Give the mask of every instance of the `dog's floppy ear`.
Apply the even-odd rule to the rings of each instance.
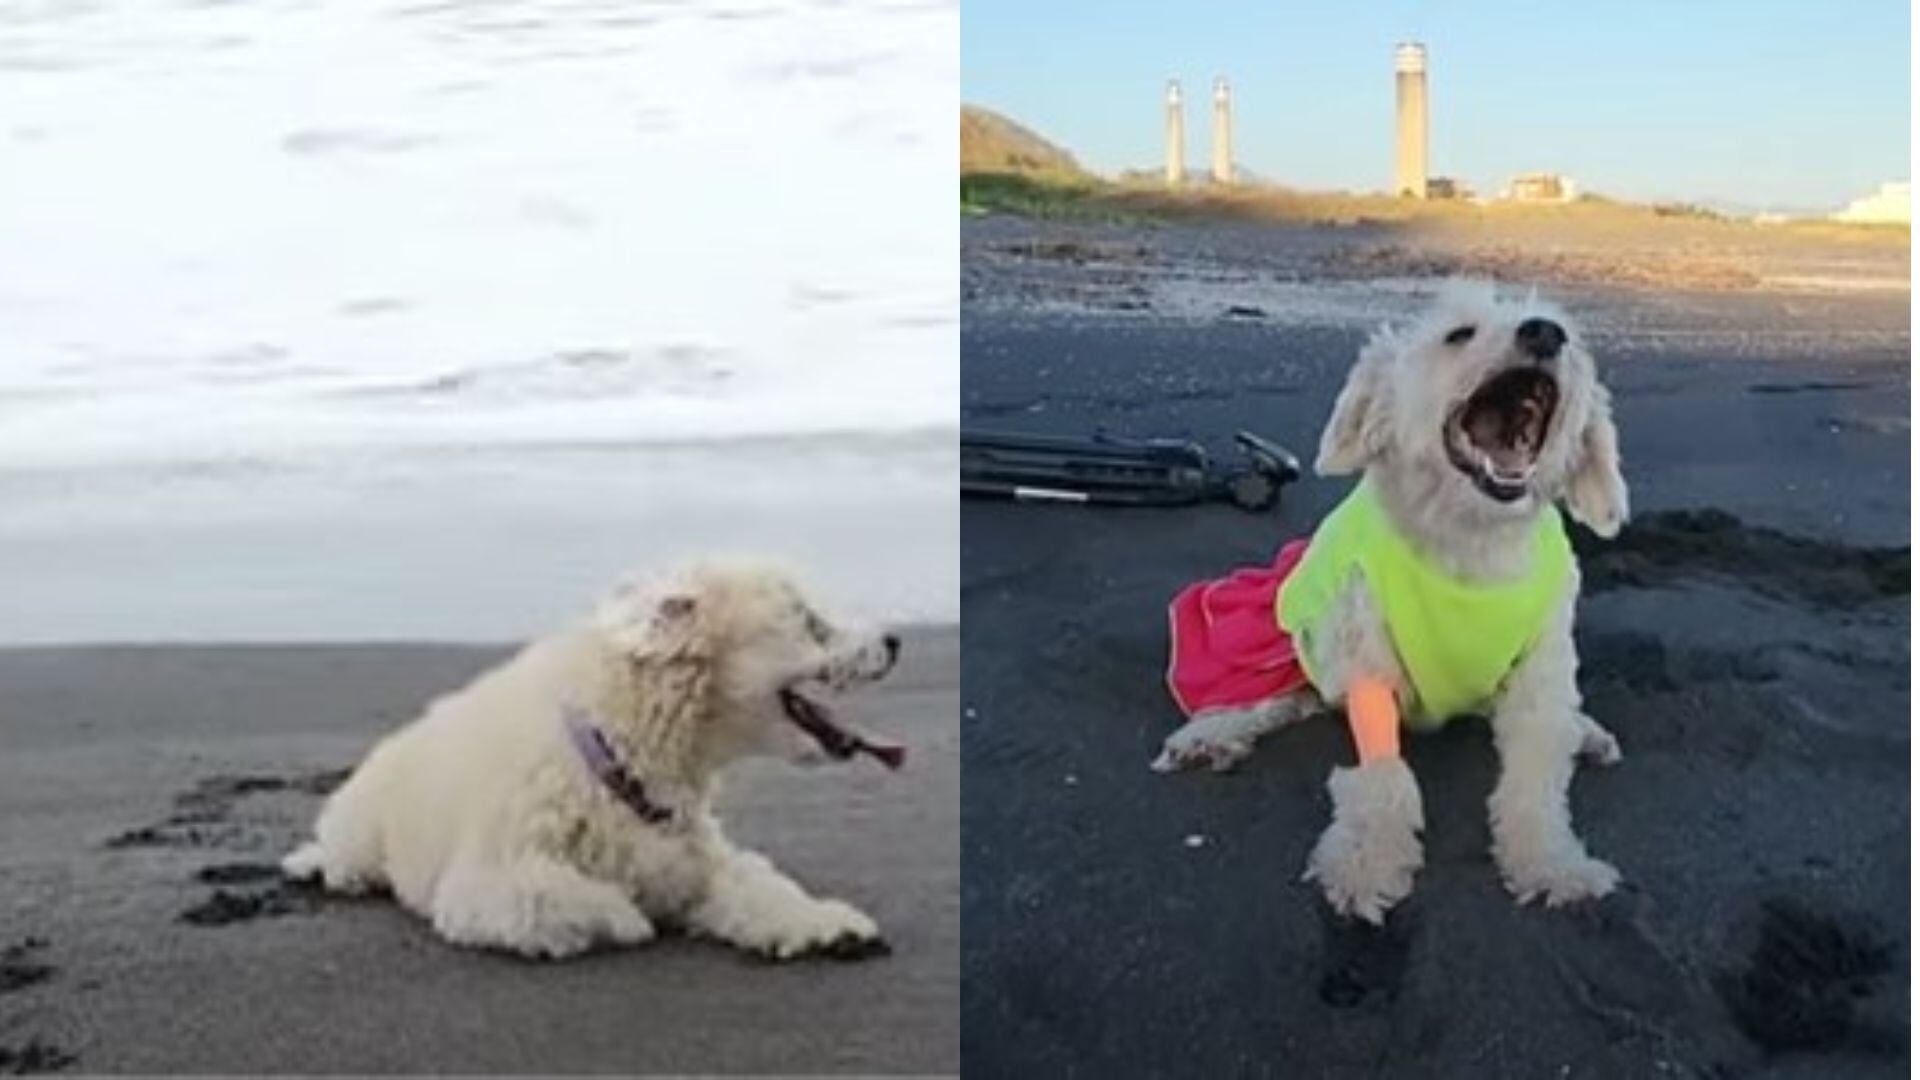
[[[1364,467],[1387,447],[1389,419],[1386,410],[1387,373],[1386,369],[1397,343],[1391,330],[1381,329],[1362,348],[1358,358],[1335,402],[1332,414],[1323,432],[1315,465],[1315,472],[1323,476],[1336,476],[1354,472]]]
[[[1610,394],[1604,386],[1596,385],[1594,397],[1576,447],[1573,468],[1566,485],[1565,502],[1573,517],[1603,538],[1614,537],[1629,516],[1628,490],[1620,469],[1617,432],[1611,416]]]
[[[595,614],[595,625],[618,649],[632,656],[677,654],[695,651],[701,637],[701,605],[695,593],[683,587],[649,589],[629,583],[620,586],[601,604]]]
[[[696,582],[684,578],[649,585],[623,584],[599,606],[594,616],[595,627],[611,647],[616,663],[609,665],[593,705],[600,720],[626,735],[625,750],[647,761],[651,769],[663,776],[681,776],[693,769],[704,718],[711,707],[714,647],[710,635],[712,596],[704,595]]]

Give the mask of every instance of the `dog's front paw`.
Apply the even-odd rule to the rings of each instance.
[[[1543,897],[1546,907],[1557,907],[1576,902],[1606,896],[1619,883],[1620,875],[1615,867],[1583,853],[1548,859],[1502,864],[1502,876],[1506,887],[1519,903],[1524,904]]]
[[[433,926],[445,939],[456,944],[503,949],[529,958],[559,960],[579,955],[599,946],[638,946],[656,939],[656,927],[637,907],[612,890],[582,889],[573,891],[470,893],[439,903],[432,912]]]
[[[857,961],[888,956],[892,954],[892,946],[881,936],[863,937],[849,934],[840,937],[805,954],[840,961]]]
[[[650,921],[636,911],[628,912],[611,912],[599,925],[558,923],[528,927],[521,937],[507,942],[508,947],[529,958],[559,960],[574,957],[599,946],[630,947],[646,944],[656,939],[656,931]]]
[[[1396,758],[1379,760],[1355,769],[1337,768],[1328,784],[1334,800],[1334,817],[1312,851],[1303,880],[1317,881],[1334,911],[1379,925],[1389,909],[1411,893],[1414,877],[1423,862],[1419,834],[1422,822],[1418,791],[1405,761]]]
[[[836,959],[862,959],[889,954],[890,950],[873,919],[842,900],[813,900],[769,930],[758,944],[758,951],[769,959],[788,960],[809,956],[823,956]]]
[[[1387,911],[1409,895],[1422,860],[1419,840],[1409,829],[1392,838],[1382,833],[1365,831],[1337,820],[1324,831],[1311,856],[1303,880],[1317,881],[1332,908],[1341,915],[1354,916],[1376,925],[1382,924]]]

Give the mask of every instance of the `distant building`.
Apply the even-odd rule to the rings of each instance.
[[[1516,202],[1570,202],[1577,197],[1575,184],[1571,179],[1554,173],[1544,172],[1521,173],[1511,179],[1503,197]]]
[[[1473,198],[1473,193],[1470,187],[1463,182],[1451,177],[1433,177],[1426,180],[1426,198],[1433,200],[1469,200]]]
[[[1425,46],[1415,43],[1404,43],[1395,49],[1396,95],[1396,127],[1394,191],[1397,195],[1424,198],[1427,193],[1428,156],[1426,54]]]
[[[1911,213],[1910,184],[1906,181],[1884,182],[1875,193],[1854,200],[1845,208],[1833,215],[1834,220],[1863,223],[1910,223]]]

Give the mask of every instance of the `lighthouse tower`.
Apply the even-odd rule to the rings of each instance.
[[[1176,79],[1168,82],[1166,97],[1166,155],[1165,176],[1166,184],[1173,189],[1183,185],[1185,180],[1185,144],[1183,106],[1180,85]]]
[[[1232,128],[1232,107],[1230,87],[1225,77],[1218,77],[1213,84],[1213,111],[1211,175],[1214,183],[1223,185],[1232,183],[1234,179]]]
[[[1397,114],[1394,192],[1398,195],[1424,199],[1427,193],[1428,158],[1427,55],[1423,44],[1407,43],[1397,47],[1395,53]]]

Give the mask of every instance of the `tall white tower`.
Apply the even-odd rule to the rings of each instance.
[[[1212,180],[1217,184],[1231,184],[1234,179],[1234,166],[1232,132],[1232,111],[1231,94],[1228,82],[1224,77],[1216,77],[1213,89],[1212,161],[1211,166]]]
[[[1168,186],[1178,188],[1184,184],[1185,176],[1184,150],[1185,146],[1183,106],[1179,80],[1170,80],[1166,91],[1166,154],[1165,179]]]
[[[1423,44],[1405,43],[1395,49],[1397,113],[1394,194],[1425,199],[1427,190],[1428,162],[1427,55]]]

